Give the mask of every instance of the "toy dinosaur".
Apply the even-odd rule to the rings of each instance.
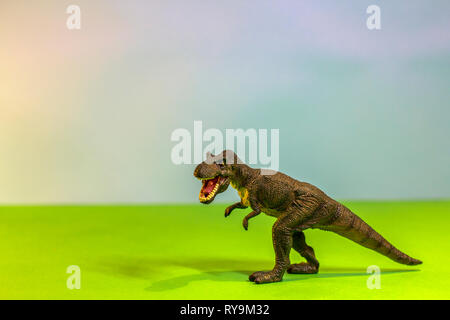
[[[296,180],[280,172],[272,172],[272,174],[262,174],[262,169],[253,169],[242,162],[234,152],[227,150],[216,156],[208,154],[206,160],[198,165],[194,171],[194,176],[202,181],[199,199],[201,203],[208,204],[212,202],[217,194],[224,192],[230,184],[238,191],[241,200],[225,209],[225,217],[229,216],[235,208],[243,209],[249,207],[254,210],[243,219],[243,227],[248,230],[248,220],[258,215],[262,212],[277,218],[272,229],[273,244],[276,256],[274,269],[267,272],[261,271],[255,272],[249,276],[249,280],[258,283],[264,283],[281,281],[285,272],[299,274],[313,274],[319,271],[319,263],[315,256],[313,249],[305,243],[304,229],[315,228],[334,232],[378,253],[382,254],[396,262],[408,265],[417,265],[423,263],[419,260],[414,259],[398,250],[361,219],[346,207],[328,196],[318,188],[310,184]],[[299,264],[290,264],[289,254],[292,247],[307,261]]]

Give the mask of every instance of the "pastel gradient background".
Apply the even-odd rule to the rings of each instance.
[[[311,1],[103,0],[0,0],[0,299],[450,299],[450,279],[450,139],[450,1],[381,1],[375,0]],[[407,268],[332,233],[306,230],[307,243],[314,248],[321,265],[318,275],[285,275],[282,282],[259,286],[247,280],[251,273],[272,268],[274,260],[271,229],[274,219],[263,214],[250,221],[248,232],[242,228],[242,219],[250,210],[237,210],[225,220],[223,213],[227,205],[239,199],[233,189],[221,195],[208,207],[197,202],[200,182],[192,176],[194,165],[174,165],[171,161],[171,133],[180,127],[193,131],[194,120],[202,120],[204,129],[280,129],[280,170],[300,180],[310,182],[342,202],[406,254],[423,261],[423,265]],[[381,6],[381,30],[371,31],[366,28],[367,6],[374,4]],[[81,7],[81,30],[68,31],[66,7],[73,4]],[[367,289],[367,266],[380,266],[382,290]],[[69,265],[79,265],[81,272],[81,290],[68,290],[67,283]],[[291,249],[291,263],[301,262],[301,257]]]
[[[71,1],[3,1],[0,6],[0,204],[92,203],[143,203],[196,202],[200,184],[192,176],[193,165],[176,166],[170,162],[170,133],[177,128],[193,129],[193,120],[202,120],[205,128],[280,128],[280,170],[299,179],[315,184],[332,196],[341,199],[433,199],[450,197],[450,58],[450,1],[444,1],[160,1],[75,0]],[[381,7],[382,30],[370,32],[366,27],[366,7],[374,3]],[[70,31],[66,28],[66,7],[74,3],[81,7],[82,30]],[[227,201],[238,196],[228,191],[220,200]]]

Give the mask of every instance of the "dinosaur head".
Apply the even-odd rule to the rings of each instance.
[[[226,191],[230,183],[230,177],[232,177],[234,173],[234,168],[237,163],[241,163],[236,154],[232,151],[227,150],[218,155],[213,155],[207,152],[207,157],[205,161],[199,164],[194,171],[194,176],[202,182],[202,185],[199,196],[200,203],[208,204],[212,202],[217,194]]]

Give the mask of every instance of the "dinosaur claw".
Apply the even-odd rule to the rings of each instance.
[[[249,277],[249,280],[253,282],[256,280],[257,276],[261,274],[261,273],[265,273],[263,271],[260,271],[252,273]]]
[[[267,283],[274,282],[278,282],[282,280],[283,279],[272,271],[267,272],[261,271],[257,271],[259,272],[255,272],[249,276],[249,280],[256,283],[257,284]]]
[[[301,262],[303,263],[297,264],[292,264],[288,267],[287,272],[287,273],[294,274],[314,274],[318,272],[318,266],[310,265],[312,264]]]

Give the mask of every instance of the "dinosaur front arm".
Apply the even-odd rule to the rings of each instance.
[[[228,217],[234,209],[239,208],[239,209],[243,209],[248,208],[242,202],[238,202],[230,206],[225,209],[225,217]]]
[[[243,226],[245,230],[248,230],[248,220],[260,214],[262,212],[258,210],[259,211],[253,211],[249,214],[243,219]]]

